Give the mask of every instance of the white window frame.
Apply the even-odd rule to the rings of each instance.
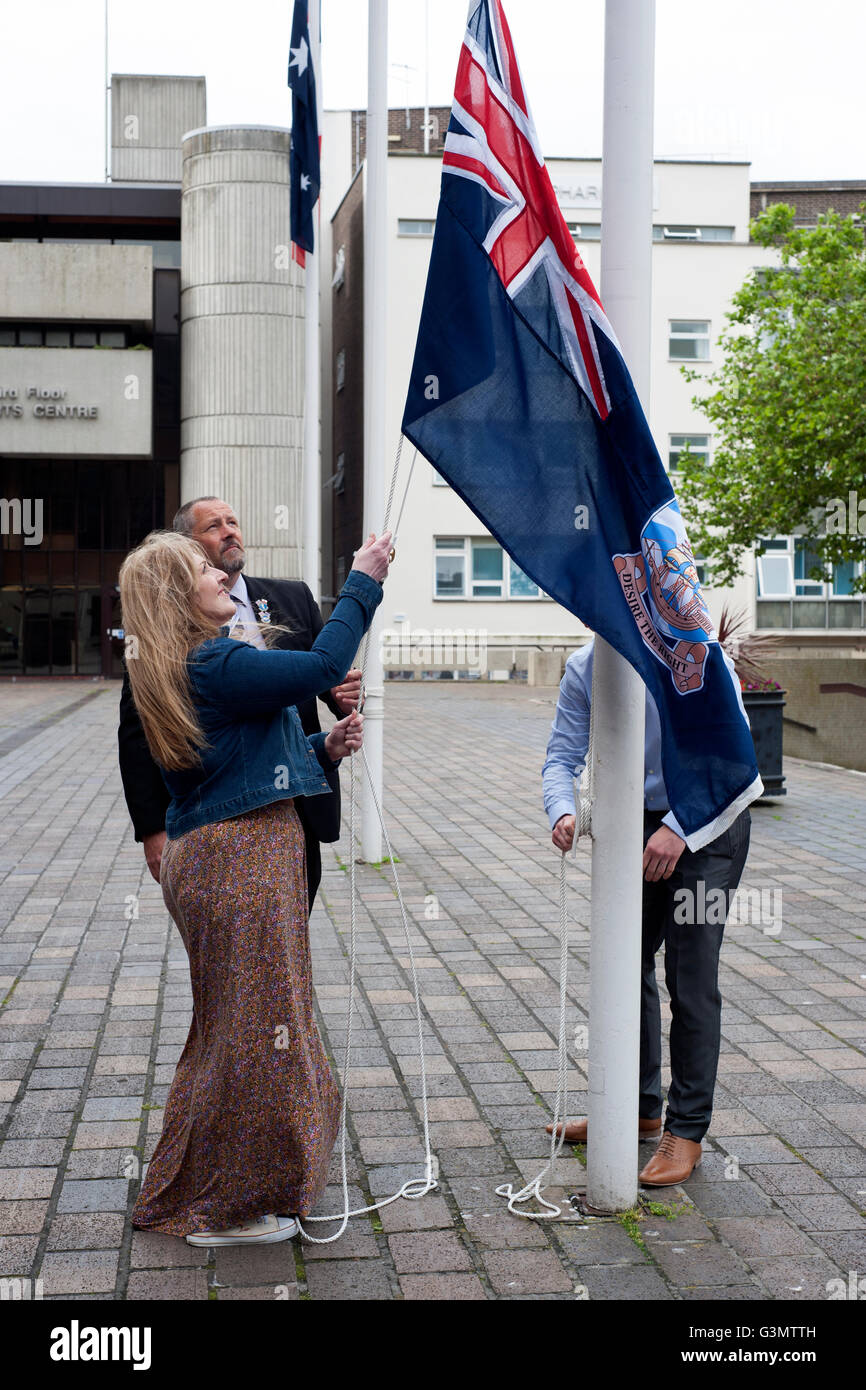
[[[567,225],[573,239],[598,242],[601,238],[601,230],[600,223],[587,222],[569,221]]]
[[[433,536],[433,601],[465,601],[468,572],[465,537]],[[438,593],[438,578],[437,559],[441,556],[455,556],[461,555],[463,562],[463,593]],[[440,546],[438,542],[453,539],[455,544],[447,547]]]
[[[669,321],[668,339],[669,361],[688,364],[709,362],[711,358],[711,336],[712,320],[676,319],[670,318]],[[706,341],[706,356],[685,357],[675,356],[671,350],[674,342],[691,342],[699,342]],[[674,331],[674,324],[706,324],[706,331]]]
[[[705,463],[709,463],[711,455],[711,435],[705,432],[700,433],[674,432],[669,434],[667,469],[668,473],[679,475],[682,469],[673,466],[671,462],[671,456],[674,452],[679,453],[683,452],[684,445],[674,446],[674,439],[692,441],[691,448],[692,456],[705,455]],[[705,445],[699,447],[693,443],[698,440],[706,440]]]
[[[468,581],[472,589],[471,598],[477,600],[498,602],[507,597],[507,585],[506,566],[507,554],[501,545],[492,537],[471,537],[466,539],[471,568],[468,573]],[[498,552],[500,559],[500,576],[499,580],[476,579],[474,573],[474,561],[476,551]],[[489,586],[499,584],[499,593],[475,593],[476,585]]]
[[[776,535],[771,537],[762,537],[761,541],[770,545],[763,555],[756,556],[757,587],[756,598],[761,599],[789,599],[795,596],[794,577],[794,550],[792,537]],[[764,561],[771,559],[785,558],[786,562],[787,588],[782,590],[778,589],[771,590],[765,587]]]
[[[463,537],[433,536],[433,563],[432,596],[434,601],[443,602],[453,601],[458,602],[551,602],[550,597],[539,588],[537,594],[514,594],[511,590],[511,566],[519,567],[493,537],[477,536]],[[497,595],[487,594],[475,594],[471,591],[475,583],[493,583],[498,581],[473,580],[473,548],[476,544],[498,548],[502,555],[502,570],[501,593]],[[437,592],[437,555],[463,555],[463,594],[441,594]],[[447,548],[438,546],[437,542],[452,538],[456,544]],[[527,576],[530,583],[536,583]]]
[[[435,218],[398,218],[398,226],[397,233],[399,237],[422,238],[432,238],[435,231]]]
[[[769,542],[773,545],[764,555],[756,556],[758,575],[758,599],[786,599],[813,601],[829,600],[858,602],[864,598],[862,594],[841,594],[835,592],[835,571],[830,580],[796,579],[796,551],[797,541],[811,538],[790,535],[761,538],[764,543]],[[768,592],[764,590],[763,562],[768,558],[781,556],[787,560],[788,586],[786,591]],[[857,561],[854,576],[859,577],[863,571],[863,561]],[[807,586],[820,592],[802,592]]]
[[[765,544],[769,542],[772,548],[762,556],[756,556],[757,583],[756,588],[757,622],[759,629],[763,630],[761,604],[786,603],[789,607],[787,624],[772,622],[769,629],[790,632],[810,631],[832,633],[840,631],[862,632],[866,616],[860,607],[864,599],[864,593],[844,594],[835,592],[835,572],[829,580],[796,579],[796,541],[810,538],[788,535],[761,538]],[[787,559],[787,592],[764,592],[764,563],[768,557]],[[850,626],[846,624],[833,625],[830,620],[831,604],[857,605],[862,623]],[[799,605],[811,604],[822,604],[824,612],[824,622],[800,627],[795,616]],[[855,573],[858,578],[863,573],[864,562],[858,560]],[[818,589],[815,593],[802,592],[808,586]]]

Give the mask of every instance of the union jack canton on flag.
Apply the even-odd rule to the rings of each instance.
[[[733,666],[718,644],[677,503],[609,321],[561,213],[541,153],[501,0],[481,0],[470,9],[446,140],[435,235],[402,429],[530,578],[618,650],[640,674],[658,706],[664,781],[676,829],[693,851],[719,836],[763,788]]]

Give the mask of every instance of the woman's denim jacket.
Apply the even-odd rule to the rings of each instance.
[[[275,649],[263,650],[224,635],[207,641],[190,653],[188,664],[195,710],[209,747],[201,749],[202,766],[178,771],[161,770],[172,799],[166,814],[166,835],[172,840],[202,825],[234,817],[259,806],[301,795],[311,796],[330,791],[321,767],[333,765],[325,750],[323,732],[306,738],[294,703],[333,687],[343,679],[384,593],[380,584],[358,570],[351,570],[331,617],[322,629],[309,652]]]

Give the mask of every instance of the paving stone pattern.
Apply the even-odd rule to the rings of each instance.
[[[788,796],[753,809],[753,837],[743,884],[764,893],[762,918],[729,924],[722,952],[723,1036],[715,1112],[702,1165],[682,1188],[646,1193],[662,1207],[630,1224],[579,1218],[537,1222],[510,1215],[495,1187],[527,1182],[544,1166],[557,1072],[559,857],[551,847],[540,805],[540,773],[556,691],[522,687],[418,685],[387,688],[386,807],[422,994],[430,1143],[439,1166],[439,1189],[420,1200],[401,1199],[353,1221],[335,1244],[289,1242],[261,1249],[201,1251],[176,1238],[133,1232],[128,1221],[142,1169],[159,1136],[163,1103],[189,1026],[191,1005],[186,954],[132,836],[116,764],[117,684],[21,681],[0,688],[0,1276],[40,1278],[45,1299],[599,1300],[826,1299],[828,1280],[866,1271],[866,780],[860,775],[787,759]],[[356,1000],[350,1073],[347,1173],[353,1207],[390,1195],[424,1172],[422,1089],[409,953],[388,868],[358,865]],[[339,845],[324,847],[324,883],[310,924],[319,1020],[330,1057],[343,1070],[349,973],[349,846],[346,832]],[[568,869],[570,1026],[588,1022],[590,853],[583,844]],[[566,1197],[584,1183],[583,1150],[565,1149],[549,1198]],[[586,1112],[587,1049],[573,1048],[569,1113]],[[320,1214],[342,1211],[341,1158],[336,1150]],[[308,1225],[319,1236],[337,1227]]]

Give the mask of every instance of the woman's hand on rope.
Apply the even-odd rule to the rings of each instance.
[[[555,847],[563,852],[567,852],[572,848],[575,828],[575,815],[564,815],[557,821],[552,833],[552,841]]]
[[[343,714],[347,714],[356,708],[361,697],[362,671],[357,668],[352,668],[347,674],[341,684],[333,688],[330,693],[340,708]]]
[[[377,540],[374,532],[355,554],[352,568],[363,572],[378,582],[382,582],[389,572],[389,555],[391,548],[391,530],[385,532]]]
[[[350,715],[335,724],[325,739],[325,749],[332,762],[336,762],[343,757],[348,756],[361,748],[363,741],[363,715],[354,710]]]

